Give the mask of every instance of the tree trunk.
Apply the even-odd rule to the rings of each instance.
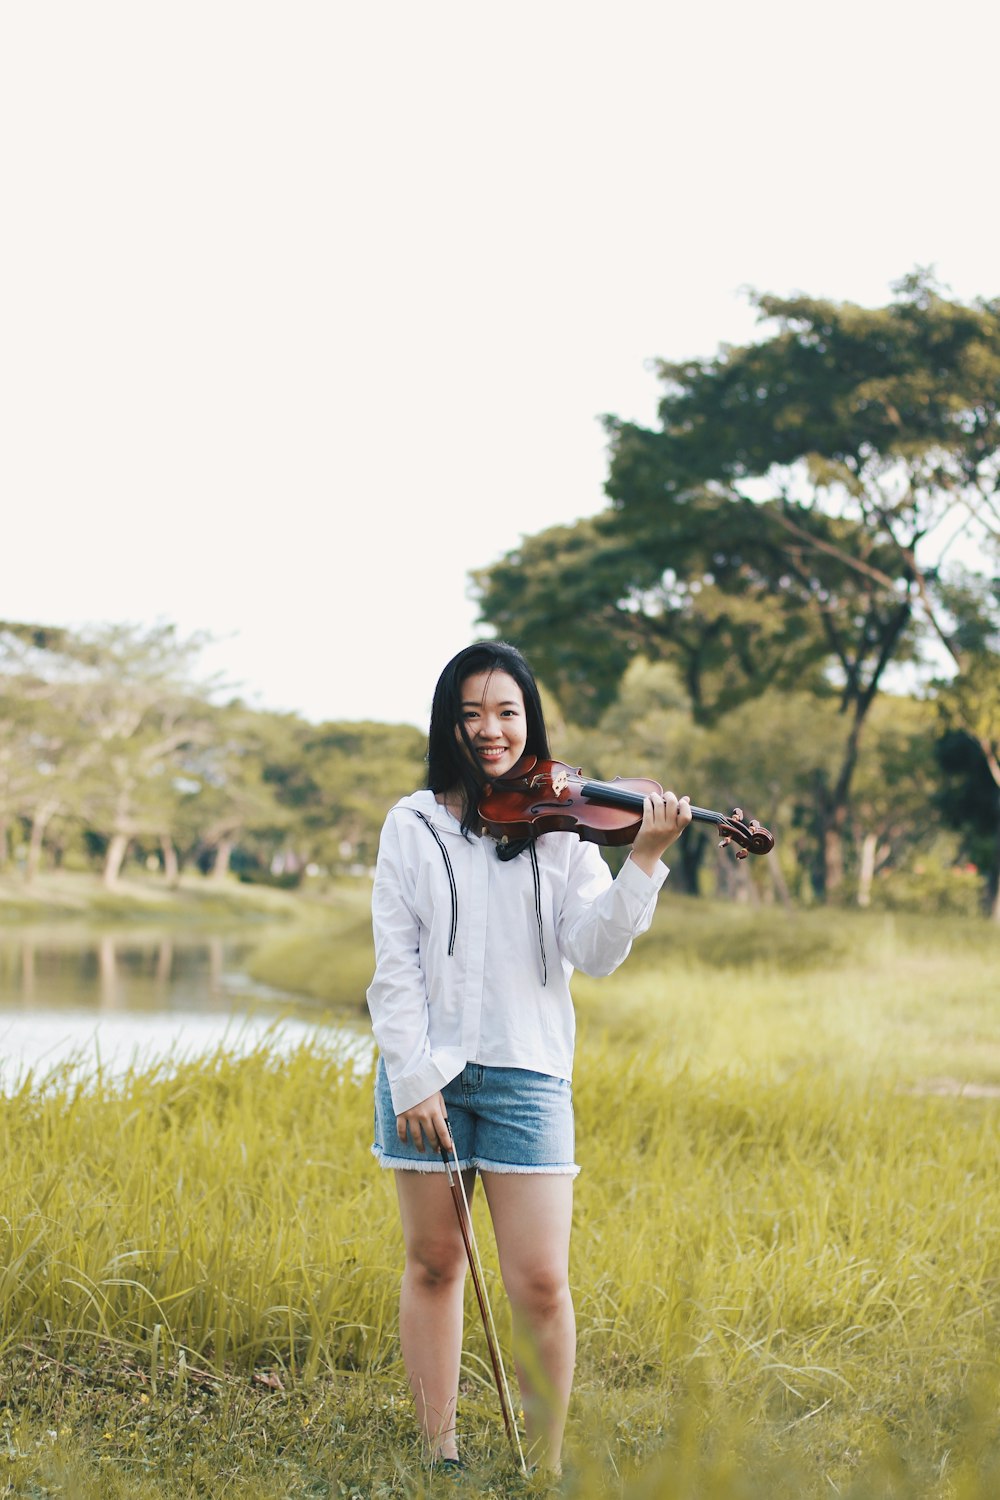
[[[699,893],[699,875],[705,852],[709,844],[709,839],[703,832],[697,832],[690,826],[683,838],[674,846],[672,854],[676,856],[681,890],[696,897]]]
[[[130,842],[130,837],[122,833],[117,832],[112,835],[107,848],[103,873],[103,884],[108,888],[112,888],[116,885]]]
[[[845,837],[848,824],[850,782],[856,760],[856,743],[854,749],[846,756],[836,783],[832,791],[821,785],[817,798],[819,846],[817,867],[814,874],[813,884],[819,901],[825,902],[840,895],[845,876]]]
[[[834,788],[817,799],[821,810],[822,868],[818,880],[813,880],[820,900],[826,901],[840,893],[844,879],[844,851],[851,787],[858,759],[861,739],[868,714],[876,698],[881,677],[898,641],[910,619],[911,603],[907,599],[899,607],[882,640],[879,657],[866,688],[853,697],[853,714]]]
[[[222,838],[217,845],[215,859],[213,865],[211,879],[221,881],[227,878],[229,871],[229,863],[232,850],[235,842],[230,838]]]
[[[9,823],[7,818],[0,818],[0,868],[6,867],[9,861],[10,855],[9,832]]]
[[[40,864],[46,821],[43,817],[37,815],[31,819],[31,826],[25,870],[25,883],[30,886],[36,877]]]
[[[180,872],[176,850],[171,839],[163,834],[160,839],[161,852],[164,874],[168,887],[176,888],[179,883]]]
[[[869,832],[864,835],[862,842],[857,899],[857,904],[865,909],[871,905],[871,889],[876,865],[877,837],[875,833]]]
[[[844,844],[841,819],[835,815],[841,809],[836,809],[834,818],[830,820],[824,830],[823,841],[824,893],[826,899],[838,894],[843,884],[844,876]]]
[[[765,859],[767,868],[775,895],[783,907],[787,910],[792,909],[792,901],[790,892],[779,861],[776,857],[769,856]]]
[[[731,849],[717,847],[716,854],[717,893],[722,899],[726,899],[738,904],[757,904],[758,895],[748,868],[749,860],[738,860]]]
[[[45,832],[51,818],[57,809],[53,806],[44,805],[32,816],[25,873],[25,881],[28,885],[32,884],[40,868]]]

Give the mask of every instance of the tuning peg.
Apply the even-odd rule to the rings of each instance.
[[[732,810],[731,817],[733,821],[740,822],[744,822],[744,813],[742,808],[737,807]]]

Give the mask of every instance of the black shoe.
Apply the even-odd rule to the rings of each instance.
[[[442,1474],[450,1478],[459,1478],[464,1471],[465,1465],[458,1458],[440,1458],[433,1461],[431,1465],[431,1472]]]

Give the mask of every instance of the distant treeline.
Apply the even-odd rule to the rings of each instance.
[[[175,881],[183,868],[293,886],[310,876],[371,868],[385,811],[397,797],[424,782],[425,735],[413,727],[375,723],[309,723],[296,715],[256,711],[239,700],[223,702],[196,675],[200,642],[181,640],[174,629],[110,627],[87,633],[8,623],[0,626],[0,860],[32,881],[44,867],[92,868],[113,886],[128,859]],[[705,725],[673,665],[638,659],[629,666],[611,704],[588,727],[569,722],[556,699],[547,694],[553,752],[602,777],[647,775],[724,812],[738,804],[774,831],[779,846],[772,856],[738,863],[701,825],[691,828],[672,856],[676,881],[690,892],[750,900],[816,901],[824,847],[816,819],[815,788],[837,763],[849,730],[831,693],[774,687]],[[946,727],[938,702],[926,698],[881,696],[873,708],[855,771],[845,837],[845,877],[836,898],[861,902],[975,911],[995,888],[996,864],[987,821],[967,812],[989,807],[991,787],[969,738]]]
[[[113,886],[128,858],[175,879],[185,865],[221,879],[232,870],[244,877],[296,885],[307,869],[368,868],[376,857],[378,833],[388,803],[422,782],[425,737],[413,727],[363,723],[312,725],[296,715],[254,711],[239,700],[224,702],[195,676],[201,640],[180,640],[174,627],[109,627],[86,633],[7,622],[0,625],[0,865],[18,864],[30,883],[45,863],[101,868],[105,882]]]

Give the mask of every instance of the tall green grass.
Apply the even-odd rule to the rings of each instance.
[[[663,928],[612,981],[582,985],[576,1097],[580,1161],[572,1271],[580,1331],[579,1371],[570,1424],[571,1494],[684,1497],[825,1496],[987,1497],[1000,1493],[997,1336],[1000,1307],[1000,1155],[994,1055],[980,1055],[996,1008],[996,936],[982,928],[839,920],[803,929],[811,956],[792,963],[785,928],[712,924],[700,914],[684,927]],[[370,1084],[317,1043],[285,1057],[274,1047],[81,1083],[68,1071],[26,1083],[0,1105],[0,1459],[6,1434],[11,1494],[373,1496],[425,1493],[394,1332],[401,1246],[392,1184],[370,1160]],[[475,1492],[505,1496],[523,1492],[506,1455],[478,1321],[470,1301],[460,1419]],[[483,1204],[475,1206],[503,1339],[508,1332]],[[958,1091],[973,1076],[987,1092],[971,1098]]]
[[[263,1358],[310,1376],[322,1366],[368,1364],[370,1332],[381,1325],[392,1253],[368,1211],[373,1179],[359,1115],[362,1090],[350,1067],[312,1049],[285,1056],[260,1048],[242,1059],[220,1052],[205,1061],[130,1073],[121,1082],[101,1077],[75,1082],[69,1068],[37,1087],[30,1081],[0,1107],[0,1200],[6,1209],[0,1223],[0,1350],[44,1330],[57,1357],[69,1357],[89,1340],[147,1350],[151,1367],[184,1351],[203,1368],[249,1368]]]

